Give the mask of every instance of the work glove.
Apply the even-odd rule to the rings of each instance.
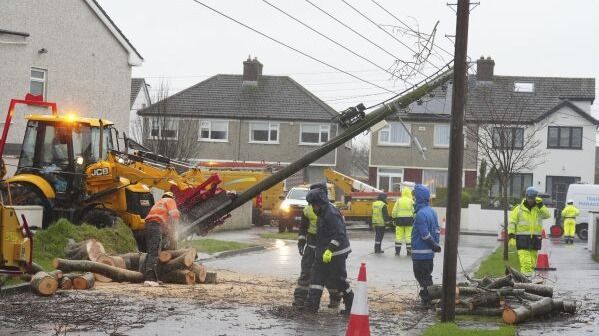
[[[537,207],[542,208],[544,206],[543,201],[543,199],[539,197],[535,197],[537,198],[535,199]]]
[[[333,253],[330,249],[326,249],[323,254],[322,259],[325,264],[326,264],[330,263],[333,255]]]
[[[508,242],[509,247],[516,247],[516,239],[514,238],[510,238]]]
[[[298,249],[300,256],[303,256],[306,243],[306,240],[304,239],[299,239],[297,244],[298,248]]]
[[[437,244],[433,244],[432,250],[436,253],[440,253],[441,251],[441,246]]]

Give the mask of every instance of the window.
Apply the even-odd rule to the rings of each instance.
[[[530,93],[534,92],[534,83],[515,82],[514,85],[514,92],[521,92]]]
[[[523,197],[526,189],[527,188],[533,185],[533,173],[514,173],[511,178],[508,185],[508,196],[514,198],[519,198]],[[500,193],[499,182],[496,180],[491,188],[491,197],[501,197]]]
[[[228,142],[228,121],[212,120],[200,120],[199,137],[199,141],[222,142]]]
[[[171,140],[176,140],[178,137],[178,133],[179,119],[173,119],[156,117],[154,118],[149,118],[149,128],[150,130],[149,135],[149,139],[157,139],[164,140],[162,139]]]
[[[400,191],[401,183],[403,179],[403,169],[389,169],[379,168],[378,173],[377,188],[383,190],[387,192],[391,191],[395,192]]]
[[[522,149],[524,140],[524,129],[515,127],[494,127],[493,130],[493,137],[492,142],[493,148],[502,149]]]
[[[576,127],[548,126],[548,148],[567,149],[582,149],[582,139],[583,131],[581,127]]]
[[[330,137],[330,125],[306,124],[300,124],[300,144],[320,144],[324,143],[328,141]]]
[[[29,92],[33,95],[41,95],[45,101],[46,95],[46,84],[47,70],[36,68],[31,68],[30,73],[30,90]]]
[[[279,123],[263,122],[251,122],[250,125],[250,142],[264,143],[277,144],[279,143]]]
[[[406,128],[399,122],[390,122],[389,125],[383,128],[379,132],[379,144],[385,145],[389,145],[410,146],[410,136],[408,131],[410,129],[410,125],[406,123]]]
[[[448,183],[448,172],[445,170],[439,170],[425,169],[422,176],[423,184],[427,185],[432,195],[436,194],[436,188],[446,188]]]
[[[439,125],[435,125],[434,132],[434,146],[439,147],[449,147],[450,137],[450,125],[448,124],[437,124]]]

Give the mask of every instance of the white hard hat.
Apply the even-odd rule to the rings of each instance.
[[[574,202],[574,200],[570,199],[568,201],[567,199],[567,204],[573,204]]]

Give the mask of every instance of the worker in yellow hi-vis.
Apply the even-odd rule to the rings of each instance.
[[[567,202],[567,206],[562,210],[561,215],[563,219],[564,227],[564,236],[566,244],[573,244],[574,234],[575,234],[576,218],[580,213],[579,209],[578,209],[573,205],[574,201],[569,199]]]
[[[393,208],[392,215],[393,220],[396,226],[395,231],[395,255],[399,256],[401,251],[402,243],[406,243],[407,256],[411,256],[411,242],[412,226],[414,219],[414,204],[411,189],[407,187],[403,187],[401,193],[401,197],[398,198]]]
[[[538,197],[538,193],[534,187],[526,188],[525,199],[513,209],[510,215],[508,229],[509,245],[516,246],[520,265],[520,271],[531,277],[533,269],[536,265],[537,253],[541,248],[542,241],[541,237],[542,227],[542,220],[551,217],[550,212],[544,204],[542,199]]]

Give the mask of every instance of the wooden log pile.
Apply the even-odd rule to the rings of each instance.
[[[508,266],[506,270],[506,276],[498,278],[492,278],[474,279],[470,282],[464,283],[459,283],[456,289],[456,315],[465,315],[500,316],[506,324],[518,324],[531,319],[561,314],[576,314],[577,304],[575,300],[559,298],[554,298],[553,287],[545,285],[532,283],[525,275]],[[440,299],[442,294],[442,285],[434,285],[427,288],[432,299]]]
[[[31,278],[30,285],[31,289],[36,293],[43,296],[52,296],[58,289],[65,290],[69,290],[73,289],[80,290],[84,290],[93,288],[95,284],[95,279],[93,273],[73,273],[65,274],[60,270],[56,270],[51,272],[46,272],[42,271],[38,272]]]
[[[130,253],[118,255],[110,255],[106,253],[100,243],[87,241],[76,244],[70,244],[65,250],[66,259],[58,258],[54,260],[54,267],[65,272],[92,272],[96,282],[109,282],[109,281],[139,283],[145,282],[144,273],[147,253]],[[197,251],[194,247],[177,250],[167,250],[159,253],[156,271],[159,282],[177,284],[216,283],[216,273],[207,271],[205,266],[195,262]],[[73,280],[71,285],[76,289],[77,285]],[[74,259],[78,256],[82,259]]]

